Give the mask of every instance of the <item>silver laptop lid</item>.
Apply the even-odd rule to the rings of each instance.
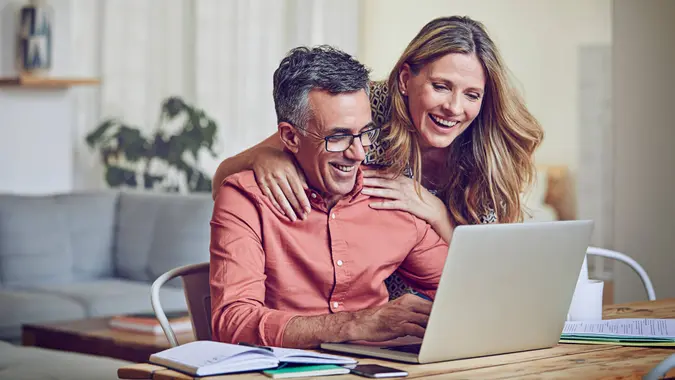
[[[563,221],[558,222],[499,224],[459,226],[455,229],[443,273],[418,359],[423,363],[550,347],[558,342],[593,228],[593,221]]]

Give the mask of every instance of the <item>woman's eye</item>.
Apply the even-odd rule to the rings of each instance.
[[[440,84],[434,84],[436,83],[432,84],[432,85],[435,90],[446,90],[448,89],[447,86]]]
[[[479,99],[480,97],[479,95],[475,94],[467,94],[467,97],[472,100],[474,100],[474,101]]]

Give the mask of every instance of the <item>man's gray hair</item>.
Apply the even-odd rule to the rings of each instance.
[[[304,47],[298,47],[293,49],[288,53],[274,72],[273,81],[274,86],[273,93],[278,123],[287,122],[300,130],[306,130],[310,115],[308,95],[311,90],[315,89],[327,91],[332,94],[356,92],[363,89],[369,94],[369,69],[348,54],[328,45],[321,45],[312,48]]]

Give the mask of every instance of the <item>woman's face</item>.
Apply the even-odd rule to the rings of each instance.
[[[482,103],[485,86],[485,74],[482,66],[475,54],[450,53],[424,66],[415,76],[408,65],[404,65],[399,76],[399,88],[408,99],[408,109],[415,127],[421,135],[421,144],[423,148],[447,148],[459,134],[466,130],[479,113]]]

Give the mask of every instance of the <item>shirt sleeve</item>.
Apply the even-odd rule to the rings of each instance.
[[[265,307],[265,255],[261,239],[260,205],[255,196],[226,182],[220,189],[216,197],[211,221],[210,262],[211,320],[213,340],[230,343],[242,342],[272,346],[283,346],[283,336],[287,323],[297,314],[271,309]]]
[[[418,233],[417,243],[408,255],[398,270],[398,272],[412,288],[428,296],[433,299],[436,293],[447,256],[449,245],[435,232],[431,226],[422,220],[416,219],[415,222]]]

